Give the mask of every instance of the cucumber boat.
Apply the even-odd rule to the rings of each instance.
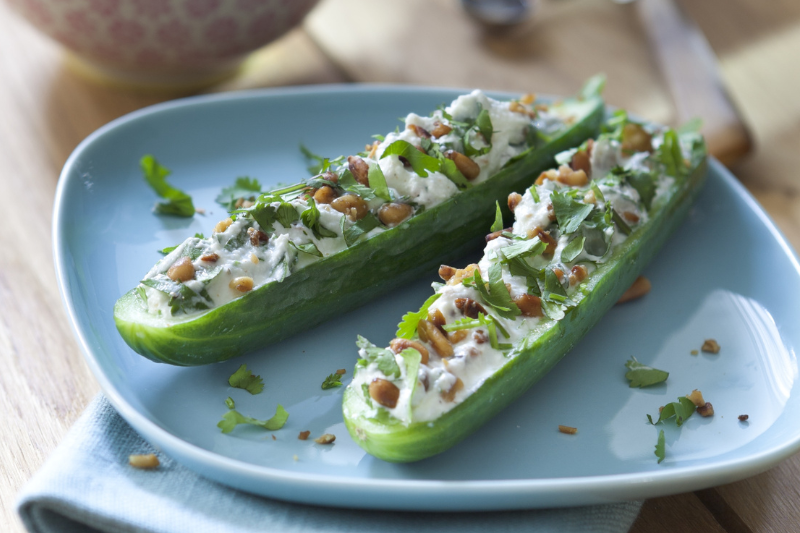
[[[512,193],[507,202],[516,217],[512,227],[504,228],[499,210],[481,261],[461,269],[443,266],[438,270],[445,283],[434,284],[435,291],[418,312],[406,314],[388,348],[380,348],[359,336],[359,357],[352,380],[343,394],[343,416],[351,437],[370,454],[390,462],[413,462],[442,452],[468,436],[539,380],[592,328],[629,287],[687,213],[706,176],[705,144],[697,132],[682,132],[630,122],[623,111],[614,115],[602,135],[555,157],[562,166],[542,173],[524,194]]]
[[[138,353],[154,361],[186,366],[219,362],[278,341],[364,303],[476,247],[476,238],[492,216],[496,202],[552,164],[554,154],[575,146],[598,131],[604,111],[597,78],[586,84],[580,96],[552,104],[537,102],[531,94],[512,101],[497,101],[476,90],[425,117],[410,113],[405,119],[403,128],[381,137],[357,155],[321,160],[314,176],[296,185],[236,201],[230,217],[217,223],[212,236],[188,238],[157,263],[136,287],[118,299],[113,312],[116,326],[126,343]]]

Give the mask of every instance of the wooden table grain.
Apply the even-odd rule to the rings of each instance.
[[[49,456],[98,388],[74,342],[56,287],[51,250],[51,209],[59,171],[75,146],[92,131],[120,115],[163,100],[165,96],[132,93],[100,87],[77,77],[66,68],[62,50],[13,14],[0,1],[0,369],[0,531],[23,531],[13,507],[17,492]],[[631,6],[621,6],[606,0],[542,0],[532,22],[505,34],[486,33],[461,12],[455,0],[412,0],[378,3],[367,0],[325,0],[298,30],[252,56],[242,75],[212,90],[232,90],[262,86],[351,81],[389,82],[559,93],[571,93],[584,78],[600,70],[608,74],[607,100],[655,120],[671,122],[676,112]],[[795,0],[682,0],[683,7],[697,20],[719,57],[724,79],[755,135],[756,151],[732,169],[767,210],[795,248],[800,248],[800,100],[796,95],[800,86],[800,3]],[[712,489],[648,500],[632,530],[636,532],[797,532],[800,514],[800,454],[761,475]]]

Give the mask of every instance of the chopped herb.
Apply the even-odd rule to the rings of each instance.
[[[499,205],[499,201],[496,201],[496,209],[495,220],[490,228],[490,232],[495,232],[503,230],[503,218],[501,210]]]
[[[377,227],[382,226],[379,220],[373,213],[369,213],[364,217],[348,227],[345,221],[346,217],[342,217],[340,220],[340,225],[343,237],[347,246],[351,247],[364,235]]]
[[[261,193],[261,186],[257,179],[246,177],[238,177],[235,181],[233,185],[222,189],[221,193],[216,197],[215,201],[230,211],[234,210],[239,199],[254,201]]]
[[[521,311],[514,303],[502,278],[502,266],[498,263],[494,263],[489,270],[489,284],[488,291],[481,276],[479,268],[475,270],[473,276],[473,284],[480,294],[485,302],[497,311],[500,316],[504,318],[513,318],[520,315]]]
[[[366,201],[370,201],[376,198],[376,193],[373,189],[362,184],[356,181],[355,178],[349,170],[345,170],[339,178],[338,186],[346,191],[362,197]]]
[[[253,374],[247,367],[246,364],[242,364],[230,377],[228,381],[230,386],[246,390],[251,394],[255,395],[263,391],[264,386],[262,378],[258,375]]]
[[[415,173],[422,177],[428,177],[428,171],[438,171],[441,166],[440,162],[435,158],[421,152],[417,148],[405,141],[401,140],[397,140],[388,146],[381,155],[381,159],[391,155],[397,155],[403,157],[408,161]]]
[[[548,246],[537,237],[534,237],[533,239],[521,241],[502,248],[499,252],[502,256],[502,263],[507,263],[511,260],[518,258],[526,258],[536,256],[542,254]]]
[[[308,163],[307,170],[313,176],[315,176],[323,173],[330,168],[332,162],[329,158],[324,158],[312,152],[305,146],[301,143],[300,150]]]
[[[173,315],[179,314],[181,312],[187,313],[198,310],[205,310],[210,308],[209,304],[210,298],[204,288],[199,293],[194,291],[185,284],[174,281],[162,274],[153,278],[144,279],[139,283],[152,288],[169,296],[168,305]]]
[[[586,240],[584,236],[578,236],[573,238],[561,252],[561,260],[567,263],[571,263],[580,255],[583,250],[585,241]]]
[[[454,183],[459,189],[466,189],[471,187],[472,185],[460,171],[455,164],[455,162],[443,156],[439,159],[440,165],[440,169],[438,170]]]
[[[600,97],[605,87],[606,79],[605,74],[597,74],[586,81],[580,91],[578,96],[580,100],[585,100],[594,97]]]
[[[313,198],[309,198],[308,203],[309,207],[301,213],[301,217],[303,224],[313,232],[315,237],[319,239],[326,237],[337,237],[336,233],[323,227],[320,222],[320,213]]]
[[[658,155],[659,159],[664,166],[667,174],[674,177],[681,177],[684,173],[685,167],[683,163],[683,157],[678,136],[674,130],[670,129],[665,132],[663,142],[658,151]]]
[[[649,210],[656,192],[656,183],[655,176],[648,172],[636,171],[629,171],[624,174],[625,179],[638,193],[641,201],[645,208]]]
[[[159,249],[159,253],[166,255],[177,249],[179,245],[173,245],[175,246],[166,247],[160,250]]]
[[[540,296],[541,292],[539,287],[538,280],[542,275],[541,271],[532,266],[524,259],[520,257],[517,257],[508,261],[509,272],[513,276],[522,276],[526,277],[527,285],[530,293]]]
[[[301,244],[299,245],[292,241],[289,241],[290,246],[291,246],[299,252],[318,257],[323,257],[323,255],[314,243]]]
[[[417,328],[419,321],[427,318],[428,311],[429,307],[442,295],[440,293],[436,293],[426,300],[418,312],[410,312],[403,315],[402,320],[398,325],[396,337],[407,339],[413,339],[416,334]]]
[[[659,431],[658,438],[654,453],[658,459],[659,465],[665,458],[665,433],[663,429]]]
[[[630,235],[631,231],[632,231],[630,227],[618,213],[617,211],[612,208],[611,210],[612,216],[613,221],[621,232],[626,235]]]
[[[485,109],[482,108],[475,121],[475,124],[478,130],[484,138],[487,144],[491,145],[492,137],[494,130],[489,112]]]
[[[235,410],[228,411],[217,425],[221,429],[222,433],[230,433],[237,425],[246,424],[258,426],[268,430],[277,430],[282,428],[285,424],[289,416],[288,412],[284,409],[282,405],[278,404],[275,415],[267,420],[259,420],[245,416]]]
[[[600,202],[605,202],[605,198],[601,190],[597,184],[596,181],[593,180],[590,185],[591,189],[594,193],[596,200]]]
[[[534,183],[528,190],[530,193],[533,199],[536,203],[540,202],[540,198],[536,189],[536,185]]]
[[[337,372],[331,374],[326,377],[321,386],[322,390],[326,390],[337,387],[342,386],[341,379],[343,375]]]
[[[369,392],[369,388],[368,384],[362,382],[361,387],[363,396],[366,404],[371,408],[373,407],[373,406]]]
[[[478,319],[465,318],[460,319],[450,324],[443,325],[443,329],[448,332],[467,329],[471,329],[483,326],[487,328],[487,330],[492,348],[503,350],[510,349],[511,345],[499,344],[497,334],[498,329],[506,338],[510,337],[508,333],[496,319],[490,315],[486,316],[482,313],[478,313]]]
[[[364,350],[365,354],[365,359],[367,363],[375,363],[381,372],[388,377],[400,378],[401,373],[400,369],[395,359],[394,354],[391,350],[383,348],[379,348],[364,338],[359,335],[356,343],[359,348]]]
[[[575,232],[583,221],[589,216],[593,209],[593,205],[583,203],[564,193],[557,191],[553,191],[550,197],[559,227],[564,234],[570,234]]]
[[[195,208],[193,204],[191,196],[167,183],[166,178],[172,171],[160,165],[156,159],[151,155],[144,155],[139,162],[146,181],[157,194],[168,202],[157,202],[155,206],[155,213],[164,214],[186,217],[192,217],[195,213]]]
[[[226,406],[230,409],[232,410],[235,409],[235,404],[234,400],[230,397],[228,397],[225,401]]]
[[[392,200],[390,192],[380,165],[376,163],[369,168],[368,177],[368,182],[374,193],[377,197],[389,202]]]
[[[630,388],[641,388],[657,384],[665,381],[670,376],[668,372],[653,368],[640,363],[634,356],[624,364],[629,369],[625,376],[630,382]]]
[[[676,424],[679,428],[696,410],[696,406],[691,400],[685,397],[679,397],[677,402],[673,402],[669,403],[662,408],[657,421],[653,422],[652,418],[648,413],[647,417],[649,422],[654,425],[660,423],[673,417],[675,417]]]

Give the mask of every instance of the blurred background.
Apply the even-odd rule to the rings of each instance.
[[[797,0],[642,0],[620,3],[609,0],[498,1],[503,9],[474,0],[411,0],[378,2],[373,0],[153,0],[0,0],[0,251],[0,369],[0,403],[7,446],[1,447],[0,522],[22,529],[13,512],[13,496],[50,453],[98,389],[72,339],[53,275],[50,234],[52,204],[59,172],[71,151],[91,132],[116,117],[157,102],[191,94],[302,84],[369,82],[458,87],[528,93],[573,94],[587,77],[599,72],[607,74],[606,99],[645,118],[672,124],[700,115],[712,147],[775,220],[796,250],[800,248],[800,5]],[[704,531],[791,531],[800,520],[800,494],[794,483],[800,472],[797,456],[766,474],[724,487],[648,501],[633,531],[682,531],[689,522]],[[504,23],[495,18],[510,7],[524,7]],[[47,325],[34,332],[32,322]]]

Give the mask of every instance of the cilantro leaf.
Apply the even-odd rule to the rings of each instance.
[[[502,263],[507,263],[511,260],[518,258],[526,258],[542,254],[546,250],[547,245],[541,241],[537,236],[532,239],[526,240],[512,244],[503,248],[499,251],[503,258]]]
[[[622,233],[626,235],[630,235],[631,231],[632,231],[630,227],[620,215],[617,211],[611,208],[612,219],[616,226]]]
[[[158,251],[162,254],[167,255],[179,247],[181,245],[173,245],[175,246],[166,247]]]
[[[641,388],[657,384],[665,381],[670,376],[668,372],[653,368],[639,363],[635,357],[630,357],[632,358],[625,363],[625,367],[629,369],[625,376],[630,382],[630,388]]]
[[[408,161],[415,173],[422,177],[428,177],[428,171],[438,171],[441,166],[439,160],[421,152],[415,147],[406,141],[398,140],[387,146],[380,158],[382,159],[391,155],[397,155],[403,157]]]
[[[246,390],[251,394],[255,395],[263,391],[264,386],[262,378],[258,375],[252,374],[245,364],[242,364],[230,377],[228,381],[230,386]]]
[[[169,296],[168,305],[173,316],[181,312],[187,313],[199,310],[205,310],[210,308],[209,304],[210,298],[204,288],[199,293],[194,291],[186,284],[174,281],[162,274],[153,278],[148,278],[140,281],[141,284],[152,288]]]
[[[584,84],[577,97],[581,100],[585,100],[594,97],[600,97],[605,87],[606,79],[605,74],[597,74],[588,79]]]
[[[540,202],[540,198],[537,191],[536,186],[534,183],[528,190],[530,193],[533,199],[536,203]]]
[[[401,373],[400,369],[395,359],[394,354],[391,350],[383,348],[379,348],[364,338],[358,335],[356,345],[365,352],[365,358],[368,363],[375,363],[380,371],[388,377],[400,378]]]
[[[341,375],[338,371],[331,374],[326,377],[321,386],[322,390],[326,390],[337,387],[342,386],[341,380],[343,373]]]
[[[679,427],[696,411],[696,406],[691,400],[685,397],[679,397],[677,402],[673,402],[669,403],[662,408],[658,419],[655,423],[652,422],[652,418],[648,413],[647,417],[651,424],[658,424],[675,416],[676,425]]]
[[[404,360],[406,373],[403,386],[410,391],[409,398],[413,398],[416,388],[418,380],[418,373],[421,360],[421,356],[420,352],[412,348],[406,348],[399,353],[400,357]],[[413,408],[412,402],[407,402],[407,415],[409,420],[411,419]]]
[[[228,397],[225,401],[226,406],[230,409],[232,410],[235,409],[235,404],[234,400],[230,397]]]
[[[648,172],[634,171],[630,171],[625,174],[625,180],[637,191],[644,206],[649,210],[656,192],[656,184],[655,177]]]
[[[368,384],[362,382],[361,386],[362,394],[364,398],[366,404],[371,408],[373,407],[372,401],[369,392],[369,388]]]
[[[664,166],[668,175],[675,177],[681,177],[685,168],[683,161],[683,157],[678,136],[674,130],[670,129],[665,132],[663,142],[658,150],[658,155],[659,159]]]
[[[498,263],[494,263],[489,269],[489,283],[488,292],[478,269],[474,270],[474,285],[486,303],[496,310],[501,317],[508,318],[519,316],[522,313],[513,301],[505,284],[502,278],[502,266]]]
[[[386,180],[381,168],[379,164],[374,164],[369,168],[368,177],[368,183],[374,192],[375,196],[384,200],[390,202],[392,199]]]
[[[324,237],[337,237],[336,233],[322,226],[320,222],[320,213],[313,198],[309,198],[308,203],[309,207],[301,213],[301,217],[302,223],[311,230],[317,239],[320,239]]]
[[[573,262],[581,253],[583,251],[585,240],[586,240],[584,236],[578,236],[573,238],[561,252],[561,257],[562,261],[569,263]]]
[[[233,185],[222,189],[221,193],[216,197],[215,201],[226,208],[228,211],[232,211],[235,207],[236,202],[240,199],[250,200],[254,201],[261,193],[261,186],[257,179],[246,177],[237,177]]]
[[[541,296],[541,292],[538,281],[542,274],[540,270],[532,266],[524,259],[520,257],[515,257],[507,262],[511,276],[525,276],[529,293],[539,296]]]
[[[402,320],[398,325],[396,337],[407,339],[413,339],[416,334],[418,324],[420,320],[427,319],[428,309],[441,295],[440,293],[435,293],[426,300],[418,312],[410,312],[403,315]]]
[[[595,197],[597,201],[605,203],[605,198],[601,190],[597,184],[596,181],[593,180],[590,185],[591,190],[594,192]]]
[[[565,234],[569,234],[574,233],[593,210],[593,205],[583,203],[562,192],[554,191],[550,196],[554,211],[561,231]]]
[[[330,168],[331,161],[328,159],[313,153],[307,147],[302,144],[299,147],[308,164],[307,169],[312,176],[318,175],[326,171]]]
[[[381,225],[379,220],[373,213],[368,213],[365,217],[357,221],[353,224],[347,227],[345,217],[340,218],[340,226],[345,243],[348,248],[352,246],[365,234]]]
[[[665,434],[663,428],[659,433],[657,442],[654,453],[658,459],[659,465],[665,458]]]
[[[285,424],[290,414],[284,409],[282,405],[278,404],[275,415],[267,420],[259,420],[243,415],[235,410],[228,411],[217,425],[221,429],[222,433],[230,433],[237,425],[246,424],[258,426],[268,430],[277,430],[282,428]]]
[[[503,218],[501,210],[499,205],[499,201],[496,201],[496,209],[495,220],[490,228],[490,232],[495,232],[499,231],[503,229]]]
[[[493,126],[489,112],[485,109],[482,109],[475,120],[475,125],[484,138],[487,144],[491,146],[492,136],[494,132]]]
[[[289,245],[299,252],[318,257],[323,257],[323,255],[314,243],[308,243],[299,245],[292,241],[289,241]]]
[[[164,214],[186,217],[192,217],[195,213],[195,208],[193,204],[191,196],[167,183],[166,178],[172,171],[160,165],[153,155],[144,155],[140,161],[140,166],[145,179],[158,196],[169,201],[166,202],[157,202],[155,206],[155,213]]]
[[[440,165],[439,171],[449,179],[460,189],[466,189],[472,187],[472,185],[460,171],[455,164],[455,162],[443,156],[439,159]]]

